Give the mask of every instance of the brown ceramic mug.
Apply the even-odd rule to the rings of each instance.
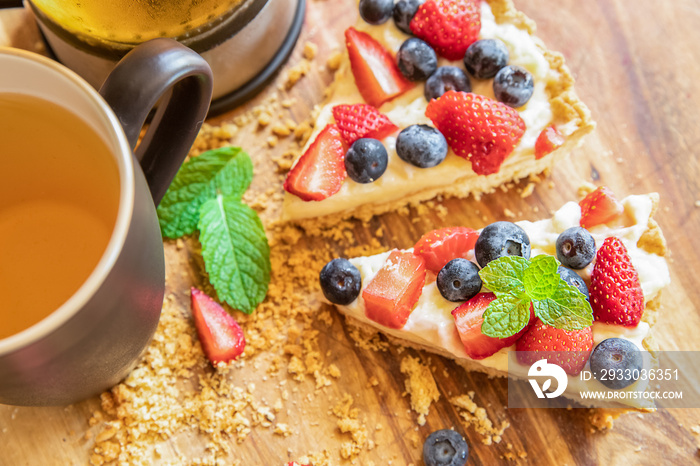
[[[0,336],[0,403],[32,406],[69,404],[99,393],[122,380],[136,363],[157,327],[165,290],[164,251],[155,209],[191,146],[206,115],[212,92],[212,74],[209,66],[198,54],[171,39],[155,39],[140,45],[127,54],[106,80],[99,93],[79,76],[61,65],[42,56],[11,48],[0,48],[0,96],[26,95],[59,106],[82,119],[106,146],[106,156],[115,167],[115,214],[104,251],[84,282],[66,301],[40,320],[8,336]],[[0,330],[24,310],[21,305],[11,308],[0,299]],[[143,124],[156,103],[158,108],[141,143],[137,144]],[[42,283],[36,283],[36,293],[42,293]],[[0,159],[11,155],[0,151]],[[60,181],[62,173],[56,173],[54,177]]]

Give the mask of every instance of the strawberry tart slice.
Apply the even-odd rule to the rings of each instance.
[[[544,358],[560,366],[569,377],[565,396],[589,404],[580,398],[580,391],[645,391],[649,381],[638,379],[608,381],[595,375],[606,371],[642,369],[642,352],[648,362],[655,359],[656,346],[651,333],[659,306],[659,292],[670,282],[664,237],[653,218],[658,202],[658,194],[632,195],[618,201],[608,188],[597,188],[578,203],[568,202],[549,219],[532,222],[496,222],[478,231],[460,226],[427,232],[411,249],[396,249],[378,255],[330,261],[319,274],[323,294],[354,325],[374,327],[398,343],[424,349],[455,360],[466,368],[496,376],[527,377],[531,366]],[[604,405],[651,409],[654,401],[629,396]],[[596,376],[587,380],[579,376],[584,369]]]
[[[534,23],[515,9],[510,0],[363,0],[359,2],[360,21],[345,31],[346,52],[327,99],[319,109],[313,134],[286,177],[282,218],[303,223],[304,219],[320,219],[329,224],[346,217],[364,218],[441,195],[463,197],[490,192],[501,185],[543,172],[571,151],[594,126],[588,110],[573,90],[573,79],[561,55],[548,50],[534,34]]]

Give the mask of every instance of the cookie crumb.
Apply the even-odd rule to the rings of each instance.
[[[331,71],[336,71],[340,68],[342,61],[343,57],[343,53],[336,49],[329,57],[326,64],[327,68]]]
[[[434,379],[428,366],[421,363],[419,359],[410,356],[406,356],[401,360],[400,371],[408,376],[405,381],[406,392],[410,397],[411,407],[419,416],[417,421],[420,426],[425,425],[426,417],[429,413],[429,408],[433,401],[437,401],[440,395]]]
[[[309,42],[304,43],[303,56],[308,60],[313,60],[316,56],[318,51],[318,47],[315,43]]]

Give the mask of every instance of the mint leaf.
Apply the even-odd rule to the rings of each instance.
[[[525,291],[525,286],[522,280],[526,270],[529,266],[528,260],[519,256],[504,256],[490,262],[479,273],[484,286],[496,294],[503,293],[511,293],[515,295],[519,295]]]
[[[546,255],[539,255],[530,260],[530,265],[524,273],[523,280],[525,291],[533,300],[542,300],[553,296],[557,290],[562,279],[557,271],[558,263],[554,257]]]
[[[270,252],[263,226],[256,212],[241,202],[238,196],[229,196],[217,195],[214,199],[208,200],[201,206],[198,227],[200,231],[199,239],[202,246],[202,254],[210,281],[216,290],[219,298],[234,308],[250,314],[265,297],[270,279]]]
[[[238,147],[227,147],[205,152],[183,164],[158,207],[157,212],[163,237],[175,238],[192,233],[196,229],[199,218],[199,209],[206,201],[213,198],[219,193],[240,199],[252,181],[253,167],[249,156]]]
[[[525,327],[529,321],[530,317],[530,299],[524,295],[518,296],[511,294],[505,294],[490,303],[483,315],[484,320],[481,329],[482,333],[490,337],[505,338],[514,335]]]
[[[593,322],[593,310],[583,294],[574,287],[566,283],[562,279],[557,290],[552,297],[542,300],[533,302],[535,315],[546,324],[558,328],[568,330],[579,330],[590,326]]]

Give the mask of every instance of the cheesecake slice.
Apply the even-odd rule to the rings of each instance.
[[[622,339],[621,343],[646,355],[647,364],[654,364],[657,348],[653,338],[653,326],[658,315],[660,291],[670,282],[664,237],[653,217],[658,205],[658,194],[632,195],[618,201],[608,189],[600,188],[586,196],[580,203],[568,202],[549,219],[537,221],[498,222],[480,231],[459,227],[428,232],[412,249],[390,251],[372,256],[330,261],[321,274],[321,286],[326,299],[333,303],[351,325],[368,326],[383,333],[393,342],[432,352],[453,359],[468,370],[483,372],[491,376],[526,378],[533,363],[548,356],[543,340],[554,335],[558,341],[572,341],[575,347],[560,346],[574,361],[559,362],[568,375],[568,385],[564,395],[584,404],[604,407],[653,408],[653,402],[643,398],[619,398],[614,402],[592,403],[579,397],[579,391],[610,391],[597,379],[581,380],[580,371],[591,371],[591,355],[605,339]],[[575,285],[581,307],[560,321],[541,311],[536,300],[526,297],[525,306],[498,309],[510,315],[497,321],[487,319],[484,309],[494,298],[487,285],[499,291],[507,302],[508,291],[522,285],[498,284],[499,279],[512,277],[506,268],[497,268],[497,264],[515,259],[532,267],[551,262],[564,283]],[[591,243],[583,261],[562,256],[562,251],[571,251],[563,242],[571,232],[590,238]],[[524,231],[524,236],[511,235],[504,243],[506,252],[498,252],[499,258],[487,258],[489,249],[498,250],[498,235],[484,233],[496,225],[503,231]],[[499,338],[486,335],[494,326],[517,320],[517,312],[526,319]],[[473,279],[473,268],[484,280],[465,295],[454,295],[454,284],[461,286]],[[618,390],[643,391],[648,389],[648,382],[639,379]],[[447,276],[447,281],[440,278],[451,265],[460,261],[468,265]],[[548,272],[543,268],[534,275],[538,285],[542,285]],[[581,268],[557,270],[558,256],[563,263]],[[566,319],[579,321],[576,329],[560,325]],[[540,287],[532,296],[544,300]],[[522,289],[511,294],[522,298]],[[336,274],[331,281],[328,277],[333,268]],[[549,354],[550,361],[557,362],[557,356]]]
[[[332,223],[345,217],[366,218],[440,195],[462,197],[491,192],[506,183],[541,173],[572,151],[595,126],[589,111],[574,92],[574,81],[560,54],[548,50],[534,34],[535,24],[515,8],[511,0],[428,0],[419,7],[408,26],[400,30],[394,18],[375,26],[361,19],[346,31],[346,51],[326,101],[318,109],[314,131],[286,178],[282,220],[301,222],[314,218],[315,225]],[[507,50],[506,68],[511,71],[511,77],[491,77],[482,70],[467,71],[464,47],[475,40],[492,39]],[[451,5],[464,14],[442,19],[449,23],[434,29],[456,26],[461,31],[467,22],[474,36],[453,47],[431,29],[432,18]],[[376,139],[386,152],[367,162],[362,154],[345,157],[358,138]],[[525,86],[532,95],[523,102],[509,100],[513,93],[496,91],[495,81]],[[403,137],[402,133],[414,124],[432,128],[427,137]],[[468,81],[468,87],[454,82],[455,76]],[[372,168],[357,176],[357,163],[362,171],[368,163]],[[422,59],[422,52],[428,52],[429,59]],[[480,58],[483,64],[492,58]],[[355,159],[355,167],[346,168]]]

